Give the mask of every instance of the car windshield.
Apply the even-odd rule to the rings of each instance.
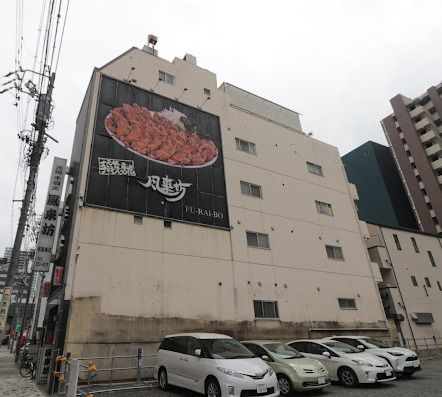
[[[363,351],[354,347],[338,341],[327,341],[322,344],[333,349],[339,352],[349,354],[362,352]]]
[[[233,339],[205,339],[201,341],[205,346],[210,354],[214,359],[227,359],[250,358],[254,358],[255,356],[251,351],[237,341]]]
[[[264,344],[265,349],[266,348],[273,354],[278,358],[285,359],[301,358],[305,356],[301,355],[298,351],[291,347],[282,343],[276,342],[274,343],[270,343]]]
[[[380,340],[375,339],[371,338],[364,338],[363,341],[366,344],[370,346],[370,348],[387,348],[391,347],[386,343]]]

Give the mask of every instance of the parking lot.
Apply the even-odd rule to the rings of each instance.
[[[421,397],[426,396],[430,397],[437,396],[442,396],[442,356],[437,358],[429,359],[423,361],[423,370],[408,378],[402,378],[398,380],[390,382],[372,385],[365,385],[350,389],[336,384],[326,388],[322,391],[305,393],[301,395],[316,397],[330,397],[334,396],[351,397],[377,396],[388,397]],[[140,391],[126,391],[101,394],[101,396],[126,397],[200,397],[201,395],[182,389],[172,387],[170,391],[164,392],[156,388],[146,392],[146,390]]]

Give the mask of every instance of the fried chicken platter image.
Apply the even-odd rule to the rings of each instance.
[[[201,137],[195,133],[188,131],[189,122],[185,115],[173,108],[165,109],[160,112],[155,112],[137,104],[123,104],[122,106],[112,109],[105,119],[105,128],[114,140],[127,149],[142,157],[153,161],[171,166],[187,168],[198,168],[208,166],[214,163],[218,156],[218,149],[212,141]]]

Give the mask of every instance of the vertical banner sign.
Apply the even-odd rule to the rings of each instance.
[[[63,276],[63,267],[61,266],[55,266],[54,273],[53,284],[54,286],[58,286],[62,284]]]
[[[51,261],[52,251],[56,233],[56,229],[59,205],[60,205],[67,160],[56,157],[54,159],[44,211],[41,222],[35,255],[33,271],[37,272],[48,272]]]
[[[5,287],[3,293],[2,299],[0,303],[0,337],[6,330],[5,331],[6,324],[8,311],[12,293],[12,288],[8,287]]]

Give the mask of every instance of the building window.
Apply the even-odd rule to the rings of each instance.
[[[411,279],[413,286],[418,286],[418,284],[415,276],[411,276]]]
[[[315,201],[317,210],[318,213],[330,216],[333,216],[333,213],[331,204],[323,202],[317,201]]]
[[[427,251],[427,253],[429,257],[431,263],[433,267],[436,267],[436,263],[435,262],[431,251]]]
[[[175,76],[172,75],[162,71],[159,71],[159,80],[171,85],[175,85]]]
[[[211,93],[210,89],[204,88],[204,95],[206,96],[210,96],[211,94]]]
[[[355,299],[343,298],[338,298],[338,301],[340,309],[349,310],[357,310]]]
[[[442,287],[440,282],[438,280],[437,282],[438,288],[441,292],[442,291]]]
[[[425,283],[427,287],[431,287],[431,285],[430,281],[428,277],[426,277],[424,278],[425,282]]]
[[[420,252],[416,241],[415,238],[411,237],[411,239],[415,252],[418,253]]]
[[[396,246],[398,250],[402,250],[397,234],[393,234],[393,236]]]
[[[335,246],[326,245],[326,249],[327,255],[329,259],[342,260],[344,260],[342,249],[341,247]]]
[[[246,233],[248,246],[252,247],[269,249],[269,238],[267,234],[252,232],[247,231]]]
[[[321,176],[323,176],[323,171],[321,166],[313,163],[307,162],[307,168],[309,173]]]
[[[279,319],[278,302],[276,301],[268,301],[254,300],[253,302],[254,306],[254,310],[255,318],[264,319]]]
[[[261,186],[253,184],[248,182],[242,181],[240,181],[241,193],[244,195],[252,196],[253,197],[262,198],[262,190]]]
[[[164,228],[168,229],[172,229],[172,222],[168,220],[164,220]]]
[[[243,140],[239,138],[235,138],[237,151],[238,150],[239,150],[247,153],[256,155],[256,145],[253,143]]]
[[[141,216],[135,215],[133,220],[134,224],[138,224],[139,225],[143,224],[143,217]]]

